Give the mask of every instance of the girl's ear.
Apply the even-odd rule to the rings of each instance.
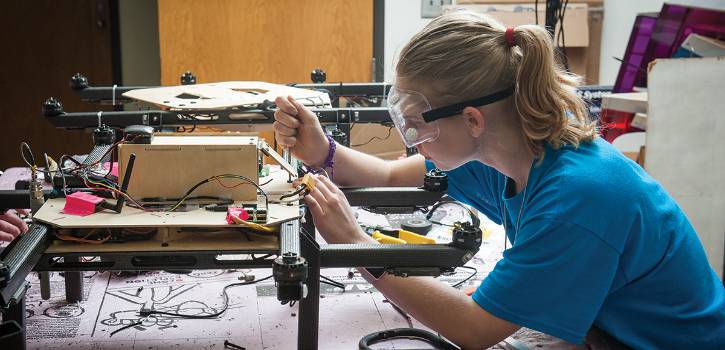
[[[477,138],[484,133],[486,125],[485,122],[485,117],[483,113],[480,109],[472,107],[466,107],[463,111],[463,117],[468,128],[469,133],[472,137]]]

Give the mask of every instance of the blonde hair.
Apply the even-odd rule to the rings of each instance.
[[[509,45],[505,36],[506,27],[488,16],[466,11],[455,11],[436,18],[410,40],[401,51],[395,74],[398,79],[420,82],[428,82],[443,95],[448,95],[446,102],[455,103],[487,95],[515,86],[514,102],[528,147],[536,157],[543,158],[545,141],[556,149],[566,144],[577,147],[582,141],[590,141],[597,136],[596,122],[589,119],[587,105],[575,92],[581,78],[563,70],[556,62],[552,39],[544,28],[534,25],[524,25],[513,28],[514,47]]]

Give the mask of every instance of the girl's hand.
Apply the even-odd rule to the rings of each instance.
[[[311,211],[314,221],[315,226],[320,233],[328,243],[370,243],[371,238],[366,235],[358,224],[354,212],[342,191],[325,176],[315,176],[315,188],[303,199]]]

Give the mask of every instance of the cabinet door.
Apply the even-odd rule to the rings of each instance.
[[[188,70],[196,74],[198,83],[239,80],[281,83],[310,83],[310,72],[316,67],[326,70],[328,82],[367,82],[372,80],[371,66],[373,31],[373,0],[344,1],[340,0],[301,0],[251,1],[217,0],[202,1],[182,0],[158,0],[159,32],[162,85],[178,85],[180,74]],[[268,131],[259,133],[268,143],[273,144],[273,132]],[[252,128],[238,127],[234,130],[272,130],[270,125]]]
[[[0,61],[3,72],[0,81],[0,118],[3,132],[0,138],[0,170],[22,165],[19,149],[20,141],[27,141],[35,152],[36,160],[41,162],[44,151],[57,160],[61,154],[86,154],[93,148],[90,134],[80,131],[69,131],[55,128],[40,114],[43,101],[52,96],[61,101],[65,110],[70,112],[108,110],[108,105],[102,108],[98,105],[80,101],[70,88],[69,83],[73,74],[80,72],[86,75],[93,85],[104,86],[113,85],[112,24],[112,2],[108,0],[88,0],[70,1],[39,0],[35,1],[13,1],[3,2],[3,8],[0,12],[0,21],[3,25],[2,44],[4,48]]]
[[[198,78],[198,83],[238,80],[258,80],[279,83],[309,83],[311,70],[319,66],[327,72],[328,81],[363,82],[371,81],[371,69],[373,26],[372,0],[337,1],[321,0],[234,1],[228,0],[194,1],[188,0],[158,0],[159,31],[161,68],[161,81],[163,85],[177,85],[180,74],[190,69]]]

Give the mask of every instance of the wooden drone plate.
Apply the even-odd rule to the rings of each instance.
[[[214,228],[233,227],[225,221],[226,212],[211,212],[202,208],[186,212],[145,212],[136,208],[125,206],[120,214],[105,210],[86,216],[76,216],[63,213],[62,210],[65,205],[65,198],[49,199],[34,216],[34,219],[58,228],[89,228],[104,227],[111,228],[134,227],[189,227]],[[262,184],[271,179],[272,181],[262,187],[267,193],[272,202],[282,194],[287,193],[293,190],[292,186],[288,181],[289,175],[278,167],[273,167],[269,176],[260,178]],[[268,210],[268,217],[267,224],[274,226],[300,217],[298,202],[294,202],[290,205],[270,203]],[[257,202],[251,201],[237,201],[236,204],[252,204]]]
[[[330,100],[328,95],[322,92],[263,82],[253,81],[231,81],[214,83],[150,88],[127,91],[123,95],[132,99],[153,104],[165,109],[182,110],[212,110],[259,104],[265,101],[274,101],[277,96],[291,96],[304,105],[330,107]]]

